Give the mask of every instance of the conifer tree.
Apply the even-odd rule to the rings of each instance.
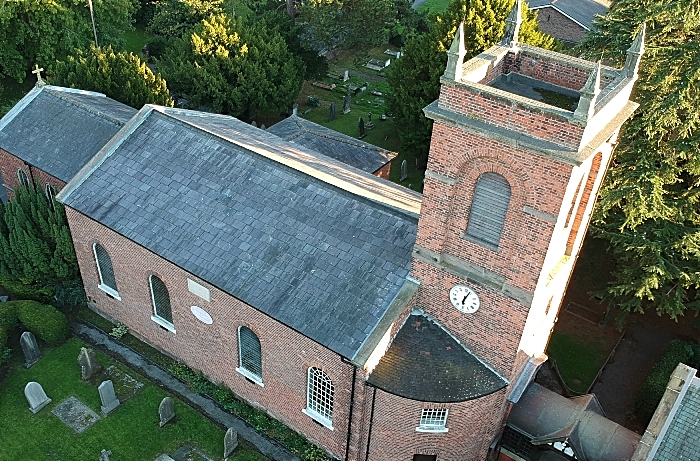
[[[615,279],[609,288],[608,296],[624,311],[642,312],[648,309],[675,319],[688,308],[700,313],[698,290],[700,283],[700,110],[700,8],[696,0],[617,0],[604,17],[596,22],[596,31],[587,37],[580,48],[592,59],[606,59],[620,66],[625,60],[625,51],[645,22],[646,26],[645,53],[640,64],[639,79],[632,97],[640,106],[633,118],[623,126],[613,162],[602,190],[595,217],[596,232],[611,242],[617,264]]]

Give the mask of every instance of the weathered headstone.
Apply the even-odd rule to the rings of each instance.
[[[7,302],[9,300],[9,296],[0,296],[0,303],[5,302]]]
[[[111,412],[118,407],[120,403],[116,396],[113,384],[111,380],[106,380],[101,383],[98,388],[102,404],[101,409],[104,416],[108,415]]]
[[[351,98],[349,90],[348,91],[344,97],[344,99],[343,114],[347,114],[351,111],[350,106]]]
[[[296,103],[294,103],[292,111],[292,115],[297,115],[298,113],[298,104]]]
[[[98,461],[110,461],[110,457],[113,451],[109,450],[102,449],[100,457],[99,456]]]
[[[35,382],[29,382],[25,387],[24,392],[30,407],[30,411],[35,414],[43,408],[52,401],[46,394],[42,387],[39,383]]]
[[[251,122],[251,124],[252,126],[257,128],[257,124],[255,120]]]
[[[330,110],[329,121],[334,121],[336,118],[336,106],[334,102],[332,102],[330,106]]]
[[[369,130],[370,130],[374,128],[374,125],[372,121],[372,115],[371,111],[368,115],[368,120],[364,127]]]
[[[362,117],[360,117],[358,123],[358,128],[359,134],[358,138],[360,139],[364,138],[366,134],[365,131],[365,125],[364,121]]]
[[[160,427],[162,427],[167,423],[173,419],[175,415],[173,406],[174,402],[171,397],[165,397],[161,402],[159,407]]]
[[[260,125],[260,129],[265,130],[266,130],[266,126],[264,123]]]
[[[78,359],[78,363],[81,367],[81,377],[83,381],[87,380],[96,373],[98,373],[102,368],[96,359],[95,353],[93,349],[89,348],[82,347]]]
[[[400,181],[407,179],[407,161],[404,159],[401,164],[401,168]]]
[[[224,442],[224,458],[227,459],[235,449],[238,445],[238,435],[236,430],[232,427],[227,430],[225,435]]]
[[[24,353],[25,357],[25,365],[27,369],[37,362],[41,358],[41,354],[35,337],[33,333],[26,331],[21,336],[20,341],[21,347]]]
[[[347,82],[349,79],[349,71],[345,69],[343,77],[343,82]]]

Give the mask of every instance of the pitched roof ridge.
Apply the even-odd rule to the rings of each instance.
[[[301,127],[302,131],[313,134],[357,147],[383,152],[392,152],[388,150],[372,144],[366,143],[356,140],[349,136],[318,124],[314,122],[308,121],[297,116],[292,115],[291,117],[295,117],[308,123],[317,125],[325,130],[320,130],[307,126],[295,120],[296,123]],[[334,136],[330,132],[341,134],[343,136]]]
[[[68,98],[61,94],[63,92],[68,93],[79,94],[102,97],[109,99],[105,94],[88,91],[84,91],[80,90],[76,91],[63,91],[62,87],[47,86],[42,87],[47,90],[49,94],[77,107],[89,113],[121,126],[124,126],[126,123],[112,116],[88,106],[85,105],[75,100]]]

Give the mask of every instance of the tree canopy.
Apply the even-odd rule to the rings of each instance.
[[[505,20],[514,4],[514,0],[453,0],[444,13],[435,17],[428,32],[424,34],[417,34],[407,40],[402,58],[394,62],[389,69],[388,80],[393,92],[387,99],[388,108],[396,117],[403,150],[410,152],[423,160],[423,168],[427,159],[432,128],[432,121],[423,116],[422,109],[438,97],[440,88],[439,78],[444,72],[447,60],[447,53],[460,22],[464,22],[464,38],[466,53],[465,59],[469,59],[498,42],[505,32]],[[523,2],[523,22],[520,29],[520,42],[549,49],[556,46],[553,38],[537,30],[536,13],[529,11]]]
[[[57,62],[53,67],[50,80],[52,84],[94,91],[101,92],[114,99],[137,109],[148,103],[167,106],[172,106],[173,102],[164,79],[158,74],[154,74],[139,57],[132,53],[122,52],[115,52],[109,45],[105,48],[92,46],[86,51],[76,50],[74,56],[68,56],[66,60]]]
[[[623,127],[612,165],[602,189],[595,217],[596,233],[610,241],[618,266],[607,295],[623,310],[642,312],[649,308],[675,319],[688,308],[700,312],[698,289],[700,282],[700,220],[698,200],[700,196],[700,46],[700,10],[696,0],[617,0],[603,19],[596,20],[596,31],[588,35],[580,48],[592,59],[604,58],[620,65],[625,61],[625,52],[642,24],[646,23],[646,50],[640,65],[639,77],[632,99],[641,104],[640,108]]]
[[[199,23],[213,15],[223,13],[222,6],[224,0],[158,0],[153,2],[155,9],[153,16],[149,22],[147,30],[153,34],[170,38],[179,38],[185,33],[191,33]]]
[[[166,51],[157,65],[172,84],[172,89],[181,93],[188,101],[190,107],[197,108],[203,106],[216,112],[239,116],[260,113],[279,113],[289,109],[300,90],[304,73],[304,66],[300,59],[290,52],[283,38],[278,34],[254,24],[243,27],[240,20],[233,20],[224,14],[211,16],[198,25],[193,33],[184,35],[177,43]]]
[[[91,18],[87,3],[68,0],[15,0],[10,2],[4,1],[0,7],[0,78],[9,77],[22,83],[28,71],[34,64],[45,65],[58,59],[62,60],[76,48],[87,48],[94,40]],[[132,0],[93,0],[97,34],[100,45],[112,44],[120,49],[124,44],[123,33],[133,27],[133,19],[138,3]]]

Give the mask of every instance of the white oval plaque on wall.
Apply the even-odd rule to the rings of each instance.
[[[191,311],[192,313],[197,319],[206,324],[212,324],[213,320],[209,313],[207,312],[203,309],[197,306],[191,306]]]

